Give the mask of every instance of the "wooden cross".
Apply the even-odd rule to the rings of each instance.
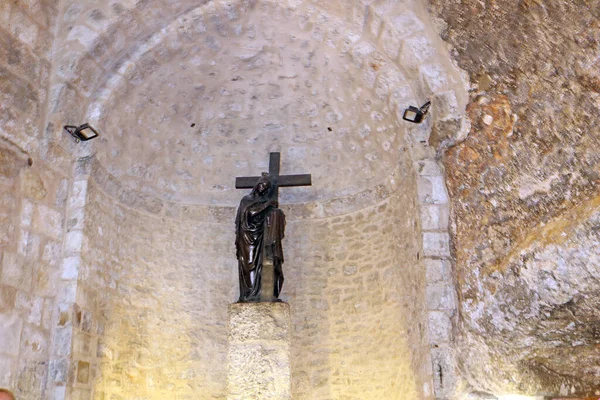
[[[311,174],[293,175],[279,175],[280,169],[280,152],[270,152],[269,173],[276,184],[276,188],[273,194],[274,199],[278,201],[278,188],[280,187],[311,186]],[[273,256],[264,245],[263,241],[263,249],[264,254],[262,266],[260,302],[271,302],[276,300],[273,295],[275,285],[274,270],[274,263]],[[236,177],[236,189],[248,189],[253,188],[261,177],[257,176],[250,177]]]
[[[279,175],[280,169],[280,152],[270,152],[269,173],[273,178],[277,184],[277,188],[274,194],[275,199],[278,200],[278,187],[311,186],[311,174],[289,175]],[[235,185],[236,189],[244,189],[253,188],[261,177],[258,176],[254,176],[250,177],[237,177]]]

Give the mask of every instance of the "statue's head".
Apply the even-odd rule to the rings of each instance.
[[[274,188],[274,183],[272,177],[267,173],[263,172],[261,177],[260,177],[253,190],[253,193],[262,196],[269,196]]]

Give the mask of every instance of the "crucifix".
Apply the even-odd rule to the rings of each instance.
[[[284,260],[281,242],[284,236],[285,216],[279,207],[278,200],[279,187],[311,186],[311,174],[295,175],[279,175],[280,167],[280,152],[270,152],[269,173],[263,172],[262,176],[242,177],[236,177],[236,189],[252,189],[251,193],[243,197],[237,212],[236,221],[236,255],[238,259],[240,290],[239,302],[270,302],[277,301],[283,284],[283,278],[282,265]]]

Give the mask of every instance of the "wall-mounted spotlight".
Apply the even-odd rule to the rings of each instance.
[[[86,141],[90,140],[99,136],[99,132],[97,130],[87,123],[77,126],[68,125],[64,126],[64,130],[65,130],[75,138],[77,142],[82,141]]]
[[[417,123],[421,123],[425,117],[429,109],[431,102],[427,101],[424,105],[419,108],[413,106],[409,106],[409,108],[404,111],[403,119],[410,122]]]

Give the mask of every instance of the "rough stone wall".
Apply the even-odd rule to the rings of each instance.
[[[50,58],[54,36],[53,32],[54,22],[58,12],[55,1],[38,1],[34,2],[12,1],[3,1],[0,7],[0,136],[13,142],[22,149],[32,153],[37,149],[43,131],[46,101],[48,96],[51,65]]]
[[[585,233],[594,222],[589,211],[597,207],[599,151],[597,126],[600,92],[598,66],[600,31],[599,21],[600,3],[596,1],[547,2],[531,1],[432,1],[430,5],[434,14],[438,16],[442,35],[454,48],[453,53],[459,65],[468,72],[471,82],[471,100],[467,110],[473,125],[468,139],[447,152],[444,161],[452,202],[452,231],[461,309],[460,346],[464,373],[474,390],[502,393],[597,395],[600,382],[589,366],[597,363],[598,337],[590,332],[599,322],[587,312],[595,296],[586,297],[598,288],[593,277],[598,255],[587,250],[596,248]],[[573,363],[567,353],[575,355],[583,362]]]
[[[224,398],[226,381],[227,305],[235,298],[236,264],[233,248],[232,218],[225,224],[204,223],[159,217],[128,208],[104,192],[92,178],[89,186],[81,272],[78,285],[77,307],[81,308],[82,324],[74,337],[75,357],[81,371],[74,382],[75,392],[89,397],[92,387],[99,398],[121,397],[170,398]]]
[[[104,191],[110,176],[98,164],[89,184],[81,265],[75,311],[79,319],[74,325],[73,358],[79,372],[74,372],[73,393],[85,396],[134,396],[183,396],[224,399],[226,382],[227,306],[237,295],[237,264],[234,257],[233,230],[234,208],[213,209],[203,214],[184,220],[142,212],[125,206]],[[433,395],[424,306],[425,272],[418,256],[420,242],[413,182],[409,179],[400,183],[398,191],[378,204],[348,214],[319,219],[297,219],[302,213],[290,211],[285,243],[286,254],[284,300],[290,302],[293,317],[292,364],[294,398],[358,399],[376,392],[384,398],[429,398]]]
[[[52,333],[54,328],[57,291],[61,277],[60,260],[63,239],[65,235],[65,208],[69,187],[68,175],[70,164],[66,163],[63,171],[57,171],[58,164],[52,165],[29,157],[16,147],[2,144],[0,150],[0,248],[2,261],[0,265],[0,386],[10,388],[22,399],[45,399],[50,357],[52,353]]]
[[[383,202],[353,213],[320,220],[292,221],[287,230],[286,254],[287,290],[284,295],[290,302],[294,327],[292,349],[293,399],[360,399],[369,398],[400,399],[419,399],[432,398],[431,368],[426,331],[427,327],[425,307],[425,273],[419,260],[420,242],[415,199],[411,194],[415,183],[407,179],[400,187],[399,191]]]
[[[55,20],[58,13],[55,1],[22,2],[18,1],[5,1],[0,3],[0,233],[0,252],[2,260],[0,267],[0,386],[11,388],[21,399],[39,399],[52,395],[48,390],[49,366],[54,350],[54,328],[56,324],[57,300],[60,296],[61,266],[60,262],[66,226],[66,205],[70,187],[69,178],[72,168],[69,155],[60,147],[48,140],[45,129],[45,112],[50,83],[51,55]]]

